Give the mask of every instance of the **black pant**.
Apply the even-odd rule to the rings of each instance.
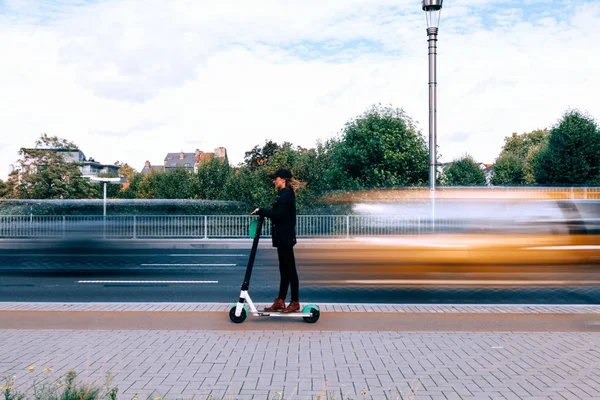
[[[295,263],[295,259],[293,250],[293,246],[283,246],[277,248],[279,262],[280,276],[280,284],[279,295],[278,297],[285,300],[286,296],[287,296],[288,286],[291,286],[291,301],[299,301],[299,281]]]

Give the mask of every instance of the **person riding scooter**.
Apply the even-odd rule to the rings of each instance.
[[[293,248],[296,243],[296,207],[294,190],[291,183],[292,175],[288,169],[279,169],[269,176],[279,191],[272,209],[256,208],[251,214],[270,218],[272,222],[272,246],[277,248],[280,276],[280,286],[278,296],[270,307],[265,308],[264,311],[273,312],[291,313],[300,311],[299,294],[299,280],[297,272]],[[286,308],[285,301],[288,291],[288,287],[291,287],[291,301]]]

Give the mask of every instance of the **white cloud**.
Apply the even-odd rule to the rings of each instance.
[[[376,102],[404,108],[417,122],[426,137],[428,131],[427,48],[424,16],[417,2],[405,0],[337,0],[324,3],[313,0],[299,2],[267,0],[252,3],[229,1],[153,1],[53,2],[7,2],[0,15],[0,85],[3,89],[0,98],[0,179],[5,177],[21,146],[31,146],[43,131],[75,141],[86,154],[106,163],[124,160],[140,170],[146,160],[159,165],[166,152],[204,150],[225,146],[233,163],[241,162],[244,152],[268,139],[309,147],[339,132],[347,120],[358,115]],[[485,16],[487,1],[457,0],[444,5],[438,45],[439,120],[438,143],[445,162],[468,152],[480,161],[493,162],[506,136],[552,125],[568,107],[580,107],[598,118],[600,109],[594,93],[600,86],[600,56],[592,50],[600,33],[600,5],[590,2],[565,14],[565,1],[555,1],[556,14],[546,1],[543,10],[538,2],[503,1],[495,5],[493,16]]]

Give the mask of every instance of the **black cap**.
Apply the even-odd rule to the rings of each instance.
[[[270,179],[274,179],[278,177],[285,179],[291,179],[292,177],[292,175],[290,171],[286,169],[280,168],[281,169],[277,169],[273,174],[269,174],[268,176]]]

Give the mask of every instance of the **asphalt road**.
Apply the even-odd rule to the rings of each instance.
[[[304,241],[297,246],[296,253],[301,285],[301,301],[340,303],[380,303],[403,304],[409,303],[516,304],[600,304],[600,254],[597,235],[578,237],[569,236],[471,237],[430,237],[343,241]],[[37,244],[3,247],[0,254],[0,301],[47,302],[236,302],[249,256],[250,242],[238,242],[237,246],[183,244],[179,246],[139,245],[87,247],[56,245],[42,248]],[[275,249],[263,244],[258,251],[249,292],[255,301],[267,302],[275,298],[278,290],[278,269]]]

